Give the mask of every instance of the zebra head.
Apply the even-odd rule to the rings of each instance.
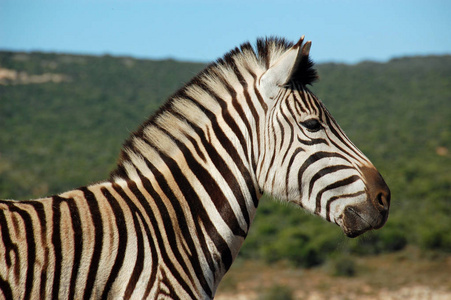
[[[258,88],[268,106],[261,131],[265,133],[262,146],[264,150],[260,155],[257,167],[257,180],[263,191],[279,199],[291,202],[340,226],[347,236],[355,237],[368,230],[381,228],[387,220],[390,201],[390,191],[380,174],[368,159],[348,138],[321,102],[306,86],[316,80],[316,72],[309,57],[311,42],[303,43],[303,36],[299,42],[268,63],[268,69],[259,77]]]

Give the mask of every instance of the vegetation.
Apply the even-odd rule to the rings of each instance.
[[[254,223],[240,255],[244,259],[261,259],[271,263],[284,259],[297,266],[309,267],[318,265],[330,258],[334,261],[335,252],[363,255],[371,255],[401,250],[407,245],[414,245],[428,251],[451,252],[451,153],[451,56],[396,58],[387,63],[363,62],[355,65],[329,64],[317,65],[321,80],[311,88],[323,101],[353,142],[367,155],[381,172],[392,191],[392,205],[389,220],[384,228],[355,239],[345,238],[339,228],[291,206],[267,199],[262,200]],[[99,57],[56,54],[0,52],[0,68],[8,72],[0,72],[0,198],[26,199],[39,197],[60,192],[107,178],[114,166],[122,143],[164,100],[203,68],[203,64],[177,62],[172,60],[154,61],[108,56]],[[353,261],[339,263],[335,258],[337,275],[353,276]]]
[[[276,299],[281,300],[290,300],[294,299],[293,292],[289,287],[278,285],[274,285],[260,294],[258,299],[261,300],[272,300]]]
[[[362,256],[339,254],[321,266],[313,268],[293,268],[289,262],[280,262],[270,265],[264,264],[260,261],[248,260],[238,260],[230,269],[219,286],[216,299],[272,299],[281,299],[285,296],[284,289],[292,299],[347,299],[351,300],[364,299],[407,299],[411,300],[436,299],[451,299],[451,283],[449,279],[449,271],[451,267],[449,254],[436,252],[431,260],[431,252],[408,246],[401,250],[396,252],[367,256]]]

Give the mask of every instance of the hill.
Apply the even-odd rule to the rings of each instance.
[[[2,52],[0,56],[0,66],[3,70],[3,77],[0,81],[1,106],[0,113],[0,159],[1,163],[0,176],[0,197],[24,199],[52,194],[100,180],[106,179],[115,165],[122,143],[167,97],[204,67],[202,64],[180,63],[171,60],[161,61],[149,61],[126,58],[78,56],[36,53],[10,53]]]
[[[345,239],[338,228],[317,218],[272,201],[263,200],[248,238],[240,255],[244,258],[263,259],[269,262],[286,259],[300,266],[313,266],[334,255],[337,245],[341,252],[372,254],[399,250],[410,244],[429,250],[451,252],[451,171],[451,101],[451,56],[397,58],[385,63],[363,62],[355,65],[333,64],[321,64],[317,66],[321,80],[311,88],[323,101],[350,138],[373,162],[383,175],[392,191],[392,207],[389,221],[384,229],[353,240]],[[0,198],[28,199],[53,194],[107,178],[114,166],[122,143],[160,104],[206,65],[196,63],[186,63],[169,60],[155,61],[106,56],[99,57],[59,54],[0,52]]]

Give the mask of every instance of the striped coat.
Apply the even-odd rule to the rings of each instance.
[[[118,165],[109,180],[43,199],[20,201],[0,200],[0,295],[8,299],[146,299],[212,299],[221,279],[233,262],[249,230],[262,194],[267,193],[284,201],[291,202],[340,226],[348,236],[356,236],[368,230],[380,228],[387,220],[390,197],[388,187],[372,164],[348,139],[323,105],[307,88],[317,77],[309,58],[310,42],[293,44],[277,38],[259,39],[255,48],[248,43],[236,48],[208,67],[174,95],[125,142]]]

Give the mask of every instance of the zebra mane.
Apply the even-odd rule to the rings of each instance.
[[[202,71],[170,98],[175,98],[182,91],[191,85],[199,83],[203,77],[207,76],[211,77],[215,77],[217,73],[215,70],[222,68],[236,70],[239,63],[249,63],[256,62],[266,70],[284,53],[292,47],[294,43],[283,38],[276,37],[258,38],[255,47],[248,41],[231,50],[222,57],[210,64]],[[290,81],[302,86],[311,85],[319,78],[313,62],[307,53],[302,55],[300,59],[291,73]],[[301,47],[304,45],[295,45]]]
[[[125,152],[132,146],[132,140],[134,136],[142,136],[145,129],[152,126],[159,117],[169,112],[173,112],[180,99],[187,97],[187,91],[196,86],[209,89],[205,84],[206,80],[226,83],[227,76],[237,76],[240,81],[244,81],[240,74],[239,69],[246,69],[251,72],[258,70],[262,74],[287,51],[293,47],[302,47],[301,41],[296,45],[283,38],[271,37],[258,39],[254,48],[249,42],[244,43],[238,47],[234,48],[222,57],[209,65],[175,93],[155,112],[127,139],[123,145],[116,169],[110,174],[110,178],[118,178],[126,174],[122,164],[127,160]],[[285,88],[296,88],[302,86],[311,85],[318,77],[312,61],[311,61],[307,52],[302,54],[291,73],[290,81],[285,84]]]
[[[222,58],[211,64],[202,72],[198,75],[201,76],[216,67],[222,66],[235,68],[236,61],[245,60],[249,59],[249,54],[267,69],[286,51],[293,47],[293,43],[283,38],[275,37],[270,37],[266,38],[260,38],[257,40],[255,49],[248,41],[230,51]],[[302,86],[311,85],[319,78],[313,62],[310,58],[308,53],[303,53],[300,58],[300,60],[296,65],[290,75],[291,76],[290,81]],[[303,47],[303,45],[301,44],[295,46]]]
[[[162,111],[166,111],[172,104],[173,100],[183,96],[186,89],[193,85],[202,85],[203,78],[208,77],[217,77],[217,70],[221,68],[236,70],[238,63],[248,63],[255,62],[266,70],[284,53],[294,45],[294,43],[283,38],[276,37],[258,38],[254,48],[250,42],[246,42],[226,53],[223,57],[218,59],[210,64],[170,97],[166,103],[157,110],[153,115],[158,116]],[[291,81],[303,86],[310,85],[318,79],[317,72],[312,61],[308,54],[302,56],[300,62],[291,74]],[[143,124],[144,128],[153,118],[152,116],[148,121]]]
[[[162,112],[171,108],[173,100],[184,96],[186,91],[190,86],[197,85],[203,86],[203,79],[206,77],[218,77],[221,69],[237,70],[237,64],[251,65],[255,63],[266,70],[279,58],[288,50],[293,47],[294,43],[283,38],[277,37],[258,38],[254,48],[250,42],[246,42],[226,53],[223,57],[218,59],[210,64],[170,97],[166,103],[158,109],[148,121],[143,124],[143,127],[147,126],[157,116]],[[300,86],[312,85],[318,78],[317,72],[312,61],[308,54],[302,55],[301,60],[292,71],[290,82],[298,83],[296,85],[286,84],[287,88]],[[250,67],[255,69],[255,66]],[[301,47],[304,45],[297,45]]]

